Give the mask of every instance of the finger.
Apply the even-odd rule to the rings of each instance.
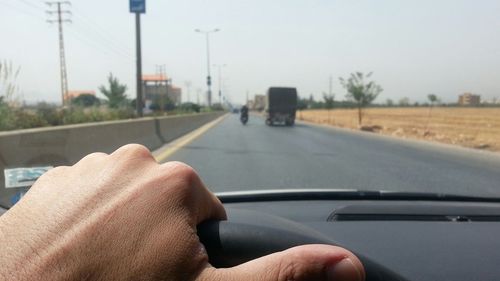
[[[198,281],[221,280],[219,281],[232,280],[255,281],[285,281],[292,280],[296,281],[309,280],[350,281],[361,281],[365,279],[365,275],[363,267],[360,261],[350,252],[339,247],[323,245],[309,245],[296,247],[285,251],[269,255],[229,269],[220,269],[206,268],[199,276]]]
[[[161,165],[162,170],[170,174],[170,178],[167,180],[175,181],[176,191],[174,194],[180,204],[188,209],[191,219],[190,224],[194,227],[204,221],[212,219],[217,220],[226,220],[226,212],[220,200],[205,186],[196,172],[192,167],[180,162],[169,162]]]

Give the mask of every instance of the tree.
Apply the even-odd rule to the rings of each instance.
[[[430,100],[431,106],[432,107],[435,103],[439,102],[439,98],[434,94],[429,94],[428,97],[429,102]]]
[[[100,92],[108,99],[108,104],[110,108],[117,108],[126,104],[127,99],[126,92],[128,87],[124,84],[120,84],[119,80],[110,73],[108,77],[109,88],[107,88],[103,85],[104,86],[99,87]]]
[[[17,124],[20,119],[17,113],[22,113],[16,105],[19,105],[18,100],[16,100],[16,94],[19,90],[16,82],[20,69],[13,67],[12,63],[4,62],[0,61],[0,130],[18,129]]]
[[[400,99],[398,103],[400,107],[401,106],[406,107],[410,105],[410,99],[406,97],[405,97],[401,99]]]
[[[394,105],[394,101],[391,99],[387,99],[386,101],[386,105],[389,107],[393,107]]]
[[[149,108],[154,111],[170,111],[174,109],[175,109],[175,105],[169,97],[165,95],[156,95],[153,99],[152,103]]]
[[[299,98],[297,104],[297,110],[301,111],[307,109],[308,107],[308,103],[310,102],[306,99]]]
[[[361,125],[362,123],[363,112],[363,108],[371,104],[378,96],[383,90],[381,86],[377,85],[374,81],[366,82],[364,80],[371,77],[373,73],[371,72],[365,76],[362,72],[357,72],[352,74],[347,80],[343,78],[339,78],[341,84],[348,92],[346,97],[350,100],[354,101],[358,109],[358,124]]]
[[[76,106],[85,107],[89,107],[96,106],[100,105],[100,100],[95,96],[91,94],[82,94],[77,97],[73,99],[72,99],[71,103]]]
[[[15,68],[11,62],[4,61],[4,62],[0,61],[0,98],[2,102],[6,104],[14,102],[16,92],[18,92],[18,87],[16,83],[17,78],[20,72],[20,67]]]
[[[333,95],[329,95],[325,93],[323,93],[323,97],[326,110],[327,108],[328,114],[328,123],[331,123],[331,109],[333,109],[335,100],[335,96]]]
[[[218,103],[214,103],[213,105],[212,103],[211,110],[216,111],[222,111],[224,110],[224,106],[223,108],[222,104]]]
[[[187,103],[182,103],[179,107],[180,110],[187,112],[194,112],[199,113],[201,109],[202,108],[198,105],[194,103],[190,102],[185,102]]]
[[[425,132],[424,132],[425,134],[428,130],[428,128],[432,112],[432,109],[435,104],[439,102],[439,98],[434,94],[429,94],[427,97],[430,102],[428,116]]]
[[[427,96],[429,101],[430,101],[429,110],[429,117],[430,119],[432,109],[435,104],[440,102],[440,99],[436,96],[438,95],[432,94],[430,94]]]

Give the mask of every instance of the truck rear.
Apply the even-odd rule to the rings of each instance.
[[[274,87],[268,89],[266,97],[266,125],[273,125],[277,123],[281,123],[287,126],[293,126],[295,122],[296,113],[297,107],[297,101],[298,97],[296,88]]]

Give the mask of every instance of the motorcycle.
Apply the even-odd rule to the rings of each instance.
[[[245,125],[246,125],[248,121],[248,115],[241,115],[240,120],[244,126]]]

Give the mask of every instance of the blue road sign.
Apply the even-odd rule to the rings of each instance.
[[[146,13],[146,0],[130,0],[130,12],[133,13]]]

